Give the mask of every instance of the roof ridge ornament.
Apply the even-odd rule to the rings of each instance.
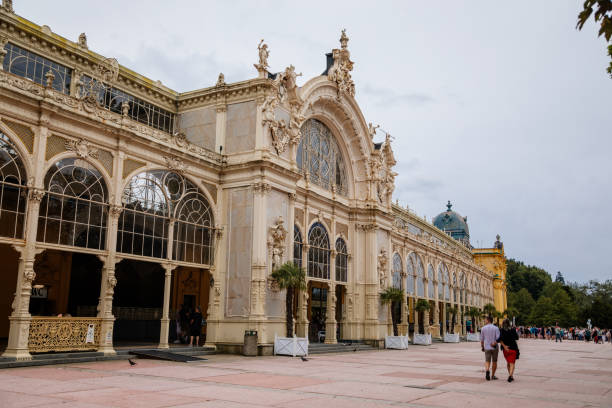
[[[451,211],[452,205],[450,201],[449,199],[446,206],[447,206],[447,211]]]
[[[259,63],[253,65],[257,70],[259,74],[258,78],[265,78],[267,73],[267,69],[269,68],[268,61],[267,62],[270,52],[268,46],[262,38],[257,48],[258,49]]]
[[[2,0],[2,6],[1,6],[3,10],[9,13],[14,13],[13,5],[13,1],[11,0]]]
[[[347,47],[349,39],[346,33],[346,29],[343,29],[340,39],[341,49],[332,49],[333,64],[328,73],[328,79],[331,81],[336,83],[338,90],[337,98],[341,98],[342,94],[347,94],[353,97],[355,96],[355,86],[350,73],[353,69],[354,62],[350,60],[350,53]]]

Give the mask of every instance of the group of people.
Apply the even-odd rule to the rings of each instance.
[[[508,377],[507,382],[514,382],[514,373],[516,361],[519,357],[520,353],[517,342],[519,339],[517,329],[511,326],[509,319],[504,319],[502,325],[501,329],[493,324],[493,319],[490,315],[486,317],[487,323],[481,330],[481,349],[485,354],[485,368],[486,372],[485,377],[487,381],[499,379],[496,376],[499,347],[501,347],[505,359],[507,363]]]
[[[176,339],[173,343],[180,343],[189,344],[189,346],[199,346],[202,327],[206,324],[202,314],[200,306],[196,306],[195,309],[186,307],[185,305],[181,305],[180,309],[176,313],[174,321],[176,329]]]
[[[612,330],[608,329],[601,329],[597,327],[587,328],[572,327],[568,329],[557,326],[543,327],[527,327],[519,326],[517,330],[521,338],[531,338],[538,339],[555,340],[555,342],[561,342],[564,340],[583,340],[587,342],[593,341],[594,343],[599,344],[607,342],[612,343]]]

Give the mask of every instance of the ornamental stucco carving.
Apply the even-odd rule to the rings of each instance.
[[[381,249],[378,258],[378,264],[377,269],[379,278],[379,282],[381,289],[387,288],[387,270],[388,258],[386,249]]]
[[[355,93],[355,86],[350,73],[352,71],[354,63],[350,59],[350,53],[347,48],[347,44],[349,40],[346,34],[346,30],[343,29],[340,40],[341,48],[332,50],[333,60],[333,64],[328,73],[328,79],[336,84],[338,91],[338,99],[343,94],[347,94],[354,97]]]
[[[285,250],[285,243],[287,235],[287,231],[284,226],[284,219],[280,216],[276,220],[274,225],[270,227],[268,243],[272,258],[272,268],[273,270],[278,267],[282,264],[282,258],[284,254]]]
[[[166,163],[167,168],[174,171],[181,173],[185,171],[187,167],[184,162],[180,158],[171,156],[165,156],[163,157]]]
[[[84,32],[79,35],[77,44],[79,48],[86,49],[88,49],[87,38],[86,34]]]
[[[86,141],[82,139],[76,140],[67,140],[64,145],[66,150],[75,152],[79,157],[84,158],[90,157],[94,158],[98,158],[99,150]]]

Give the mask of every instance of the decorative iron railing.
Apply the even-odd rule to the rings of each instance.
[[[97,349],[100,341],[100,319],[91,317],[87,318],[71,317],[32,317],[29,332],[29,352],[65,351],[88,350],[93,350]]]

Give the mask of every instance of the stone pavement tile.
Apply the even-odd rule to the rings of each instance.
[[[136,368],[132,370],[121,370],[121,372],[135,374],[169,378],[186,379],[192,379],[212,376],[216,376],[236,373],[240,373],[241,371],[226,369],[221,369],[198,366],[184,365],[182,366],[166,366],[142,368]]]
[[[398,372],[391,372],[383,374],[384,376],[406,378],[420,378],[440,381],[449,382],[461,382],[465,383],[467,382],[476,384],[485,382],[486,381],[483,377],[478,378],[474,377],[456,376],[442,374],[432,373],[425,374],[425,373]]]
[[[108,361],[100,361],[84,363],[77,363],[68,365],[67,367],[85,368],[97,370],[107,370],[112,371],[132,368],[127,360],[112,360]],[[177,365],[177,363],[145,359],[134,359],[132,360],[138,364],[134,368],[153,367],[157,367],[165,365]]]
[[[516,398],[510,396],[510,394],[498,396],[486,395],[476,393],[472,394],[456,392],[447,392],[436,395],[423,398],[413,402],[421,405],[460,408],[464,407],[477,408],[488,408],[492,407],[499,408],[514,408],[518,407],[523,408],[565,408],[574,407],[577,405],[553,402],[545,400],[535,400]]]
[[[251,403],[239,403],[230,401],[214,400],[206,401],[182,405],[173,405],[172,408],[266,408],[270,405],[255,405]]]
[[[260,373],[242,373],[244,374],[227,375],[201,378],[200,380],[205,381],[238,385],[280,389],[288,389],[310,385],[322,384],[328,382],[328,381],[314,379],[313,378],[293,376],[264,374]]]
[[[84,390],[91,388],[90,385],[78,383],[73,381],[59,381],[44,379],[18,377],[14,377],[11,379],[0,381],[0,390],[19,392],[30,395],[42,395],[62,392]]]
[[[4,408],[16,408],[35,407],[42,406],[46,407],[54,403],[64,401],[60,399],[33,395],[27,395],[23,393],[19,393],[7,391],[0,391],[0,406]]]
[[[188,396],[202,399],[230,401],[235,402],[248,404],[249,403],[267,406],[298,400],[304,398],[302,394],[284,390],[258,389],[226,385],[217,385],[210,383],[195,387],[180,390],[170,391],[166,391],[167,394]]]
[[[580,369],[582,370],[576,370],[571,372],[573,373],[582,374],[600,376],[612,376],[612,370],[598,370],[584,369]]]
[[[125,389],[144,391],[161,391],[186,388],[196,386],[197,384],[166,379],[150,377],[145,377],[130,375],[117,375],[115,376],[100,378],[88,378],[76,381],[78,382],[89,385],[93,388],[98,388],[113,387]]]
[[[91,403],[80,401],[64,401],[62,402],[49,404],[39,408],[105,408],[109,405],[103,405]]]
[[[107,388],[86,391],[66,392],[54,395],[68,400],[72,400],[85,403],[92,403],[110,407],[127,408],[156,408],[189,403],[201,401],[202,399],[188,396],[167,394],[163,392],[150,392],[113,388]]]
[[[305,391],[323,394],[348,396],[358,398],[374,399],[399,402],[407,402],[440,392],[441,391],[415,388],[410,388],[396,385],[367,383],[361,382],[348,382],[340,381],[333,383],[316,385],[297,388],[295,390]]]
[[[23,377],[55,380],[64,381],[69,381],[87,378],[98,378],[112,375],[111,373],[99,372],[95,372],[72,369],[69,367],[46,366],[48,367],[32,367],[11,369],[10,374],[16,376]]]
[[[601,406],[612,406],[609,396],[601,395],[583,394],[579,394],[571,392],[561,392],[557,391],[555,392],[534,388],[524,388],[514,391],[514,394],[522,396],[532,400],[545,401],[548,405],[548,401],[560,401],[569,404],[574,404],[578,406],[583,406],[587,403],[592,404],[597,404]]]
[[[328,396],[321,396],[319,397],[307,398],[285,404],[281,404],[275,405],[275,407],[282,408],[305,408],[322,407],[345,408],[389,408],[393,407],[397,408],[397,405],[393,405],[378,401],[363,400],[352,398]]]

